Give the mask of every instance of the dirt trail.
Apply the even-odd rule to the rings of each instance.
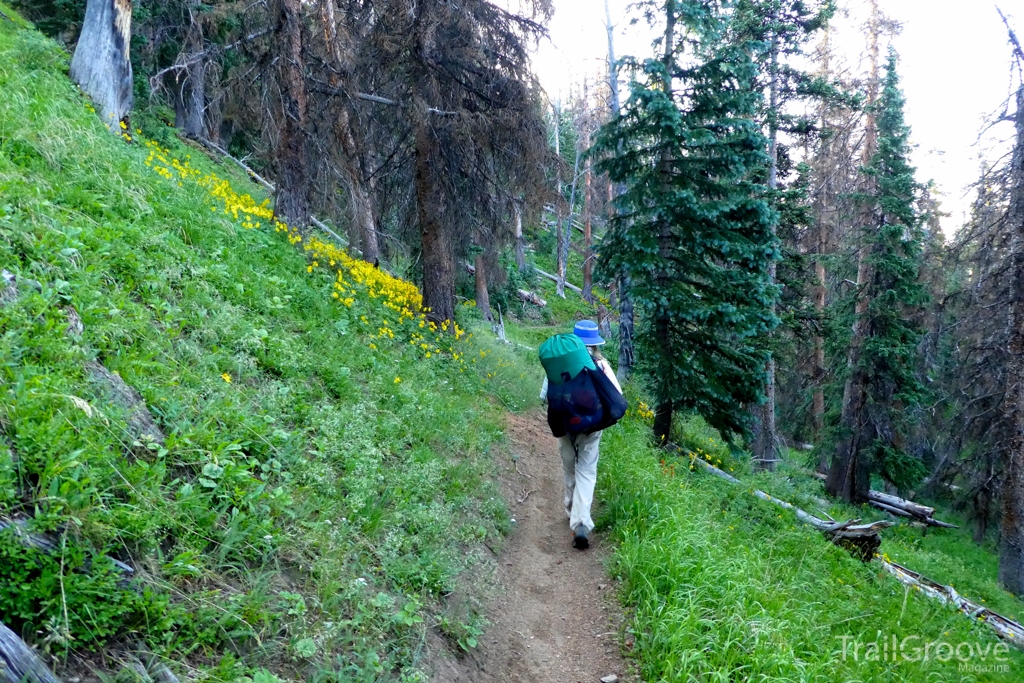
[[[543,414],[539,411],[509,416],[508,435],[514,459],[502,473],[502,486],[517,524],[498,560],[497,589],[486,610],[489,624],[477,650],[457,661],[450,657],[436,662],[432,683],[594,683],[613,673],[623,683],[634,681],[620,652],[619,635],[624,618],[604,566],[609,553],[603,534],[595,534],[589,551],[574,550],[562,503],[562,477],[557,442],[550,434]],[[600,501],[600,487],[594,497]]]

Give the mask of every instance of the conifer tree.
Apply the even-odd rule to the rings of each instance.
[[[906,454],[906,440],[912,412],[923,396],[923,387],[916,373],[918,346],[922,333],[918,314],[927,297],[919,278],[923,240],[922,219],[915,207],[921,187],[914,178],[914,168],[909,165],[909,129],[904,122],[904,98],[899,86],[896,53],[890,49],[876,113],[878,148],[864,172],[871,180],[872,193],[861,198],[868,206],[872,222],[862,227],[863,266],[869,271],[858,294],[857,319],[854,323],[849,366],[845,385],[839,433],[826,486],[830,494],[856,503],[866,500],[873,471],[900,487],[912,486],[924,473],[921,461]]]
[[[777,294],[768,277],[769,264],[779,253],[771,228],[775,217],[766,200],[766,187],[760,182],[767,164],[766,141],[753,117],[760,97],[751,85],[757,73],[748,39],[731,35],[722,4],[695,0],[664,0],[656,6],[666,23],[662,59],[632,65],[636,74],[624,111],[601,129],[594,150],[602,156],[598,167],[625,190],[617,199],[617,211],[601,244],[601,267],[608,273],[630,272],[632,296],[644,322],[638,329],[639,357],[656,393],[655,440],[668,438],[674,409],[696,410],[728,438],[747,432],[745,404],[759,401],[765,381],[766,353],[754,347],[754,338],[771,330],[778,322],[770,310]],[[675,42],[677,25],[684,40]]]
[[[756,49],[754,57],[761,73],[753,86],[765,93],[757,118],[761,120],[767,135],[769,160],[767,177],[770,199],[779,214],[800,210],[804,198],[786,183],[788,151],[780,133],[803,137],[814,129],[806,117],[793,113],[792,103],[797,100],[832,99],[839,95],[830,85],[795,66],[803,56],[805,46],[816,32],[826,27],[834,11],[834,3],[830,0],[738,0],[733,20],[737,30],[747,35]],[[766,370],[765,403],[754,408],[754,437],[751,443],[752,458],[757,467],[772,470],[778,458],[779,440],[776,427],[776,357],[780,341],[776,338],[768,343],[770,358]],[[780,281],[776,262],[769,264],[769,273],[773,282]],[[793,252],[784,252],[788,268],[793,271]],[[772,228],[781,237],[779,224]],[[794,317],[783,312],[782,319]]]

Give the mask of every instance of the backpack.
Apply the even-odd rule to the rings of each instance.
[[[554,335],[541,344],[538,351],[540,360],[546,371],[549,385],[559,385],[568,380],[576,377],[583,368],[596,369],[594,362],[582,341],[577,335],[571,333]]]
[[[590,434],[614,425],[626,412],[627,402],[611,381],[596,365],[580,339],[574,335],[556,335],[540,346],[541,361],[549,377],[548,398],[548,422],[554,436]],[[555,371],[560,371],[560,376],[553,376]]]

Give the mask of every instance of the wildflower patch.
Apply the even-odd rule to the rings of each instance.
[[[206,189],[212,202],[211,212],[223,214],[247,230],[273,225],[275,232],[283,233],[291,245],[301,245],[309,258],[307,274],[323,269],[333,272],[332,299],[347,309],[357,309],[360,328],[373,340],[366,345],[369,350],[377,351],[379,341],[394,341],[412,346],[423,359],[448,358],[457,363],[463,372],[467,367],[464,352],[455,347],[473,337],[452,320],[438,324],[427,319],[428,308],[424,307],[421,293],[415,284],[393,276],[375,265],[351,256],[345,249],[314,236],[303,236],[299,230],[276,219],[268,198],[258,203],[249,193],[237,193],[228,181],[211,172],[205,172],[191,165],[189,155],[182,161],[171,156],[170,150],[149,139],[143,143],[149,151],[145,164],[161,177],[181,187],[187,182]]]

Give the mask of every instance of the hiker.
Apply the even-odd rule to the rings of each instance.
[[[596,480],[602,430],[574,435],[567,433],[558,436],[553,423],[552,428],[558,438],[563,465],[564,483],[564,504],[572,535],[572,547],[582,550],[589,547],[589,535],[594,525],[591,515],[591,508]],[[597,324],[588,319],[575,324],[573,334],[581,340],[590,358],[584,357],[583,364],[576,368],[577,373],[582,372],[582,368],[590,365],[608,379],[621,400],[621,388],[609,364],[600,352],[600,348],[606,341],[600,336]],[[546,376],[541,389],[540,400],[548,401],[549,382]],[[555,342],[558,337],[553,337],[550,341]],[[565,338],[571,335],[558,335]],[[550,371],[546,362],[545,369]],[[551,419],[549,410],[549,425]]]

